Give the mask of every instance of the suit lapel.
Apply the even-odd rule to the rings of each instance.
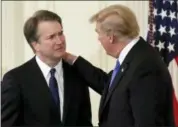
[[[124,63],[120,68],[120,69],[115,78],[112,84],[111,85],[111,86],[108,91],[109,91],[107,97],[107,98],[110,97],[110,96],[113,91],[117,86],[119,82],[122,78],[122,77],[127,69],[128,69],[128,63]],[[106,99],[106,101],[107,101],[107,100]]]
[[[76,88],[71,84],[73,84],[72,81],[74,81],[70,78],[72,78],[71,69],[70,71],[70,66],[66,63],[63,61],[63,70],[64,84],[64,101],[63,116],[63,122],[64,124],[67,116],[68,110],[68,109],[71,104],[70,103],[71,101],[70,100],[72,95],[70,94],[72,94],[74,89]]]
[[[101,107],[100,112],[100,117],[103,111],[111,96],[113,92],[116,88],[118,85],[124,74],[128,68],[129,67],[128,64],[124,63],[125,64],[121,65],[121,67],[114,80],[110,88],[109,87],[110,80],[108,83],[108,86],[105,92],[106,93],[105,98],[105,99],[102,103],[103,106]]]
[[[100,116],[100,118],[102,114],[106,105],[111,97],[111,96],[116,88],[117,87],[121,85],[122,85],[124,84],[120,84],[120,82],[122,79],[122,78],[126,72],[129,68],[130,67],[130,63],[134,57],[135,54],[140,53],[137,51],[139,51],[141,47],[142,49],[142,44],[147,43],[143,40],[144,39],[140,37],[140,39],[135,46],[131,49],[123,62],[123,63],[120,68],[120,69],[115,78],[111,87],[109,91],[106,92],[105,90],[105,92],[108,94],[104,95],[106,99],[103,99],[101,104],[104,106],[100,106],[100,111],[99,109]],[[138,59],[137,63],[139,61]],[[108,84],[109,86],[109,81]],[[108,87],[107,90],[109,89]]]
[[[46,81],[39,67],[36,62],[35,58],[33,58],[31,62],[32,62],[32,69],[31,67],[30,71],[32,74],[32,81],[33,81],[38,92],[42,94],[39,94],[38,98],[40,99],[45,98],[44,101],[38,103],[43,103],[47,107],[49,106],[49,102],[52,102],[48,100],[51,100],[48,86]]]
[[[52,100],[52,96],[50,92],[49,88],[45,79],[37,63],[36,62],[35,56],[30,62],[29,60],[29,67],[26,67],[30,69],[29,70],[28,82],[31,82],[31,87],[35,87],[31,89],[34,89],[34,95],[36,99],[36,100],[40,100],[35,103],[40,103],[36,105],[42,106],[44,107],[42,107],[44,111],[45,113],[46,111],[46,117],[49,117],[51,112],[52,111],[55,116],[59,117],[59,113],[56,113],[57,108],[56,108],[55,104]],[[52,118],[47,118],[50,119]]]
[[[31,60],[30,66],[32,66],[31,69],[29,69],[31,73],[30,74],[32,78],[28,80],[34,81],[36,85],[35,86],[39,93],[37,97],[39,100],[43,100],[38,102],[41,104],[39,105],[44,105],[43,109],[45,109],[45,111],[47,114],[47,116],[51,116],[49,114],[51,110],[53,113],[54,117],[58,117],[54,119],[60,121],[58,118],[60,118],[59,113],[55,111],[59,110],[55,105],[54,101],[52,100],[52,96],[50,92],[49,88],[45,79],[41,71],[36,62],[35,57]],[[67,115],[69,106],[71,105],[70,102],[71,96],[72,98],[73,90],[75,89],[75,85],[73,88],[72,77],[73,77],[71,71],[70,67],[66,62],[62,61],[63,72],[64,82],[64,100],[63,115],[63,119],[62,121],[64,125]]]

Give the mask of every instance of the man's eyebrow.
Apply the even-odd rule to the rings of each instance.
[[[48,34],[47,37],[49,37],[55,35],[55,33],[50,33],[52,34]]]
[[[58,32],[56,33],[58,34],[63,34],[63,30],[62,30]]]
[[[59,33],[63,32],[63,30],[62,30],[57,33]]]
[[[51,33],[46,36],[48,37],[53,36],[58,34],[62,34],[63,32],[63,30],[60,31],[55,33]]]

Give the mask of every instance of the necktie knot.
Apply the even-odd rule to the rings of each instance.
[[[53,67],[50,71],[51,76],[55,76],[54,75],[56,71],[55,67],[54,69]]]

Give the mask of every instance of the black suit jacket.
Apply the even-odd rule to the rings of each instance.
[[[63,61],[64,83],[64,101],[63,122],[60,121],[59,109],[55,105],[53,100],[52,102],[52,96],[50,92],[45,79],[39,67],[36,62],[35,57],[21,66],[14,69],[6,73],[4,76],[1,87],[1,122],[2,127],[15,126],[23,126],[27,125],[36,126],[54,126],[52,125],[59,126],[92,126],[91,121],[91,107],[89,95],[89,91],[86,85],[86,82],[81,79],[73,70],[71,66],[64,62]]]
[[[157,126],[174,126],[173,120],[172,101],[172,84],[170,75],[166,66],[161,59],[158,53],[146,42],[141,38],[140,39],[129,52],[121,65],[120,70],[117,74],[110,89],[108,89],[112,71],[108,74],[104,72],[100,69],[95,67],[81,57],[79,57],[73,65],[78,72],[90,83],[92,88],[99,93],[102,94],[99,111],[99,125],[103,127],[121,127],[134,126],[138,127]]]

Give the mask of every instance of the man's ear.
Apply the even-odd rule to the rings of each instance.
[[[35,41],[31,43],[32,48],[36,51],[35,52],[39,51],[39,43],[38,43]]]
[[[114,35],[110,35],[109,37],[109,41],[112,45],[113,43],[114,45],[116,38]]]

